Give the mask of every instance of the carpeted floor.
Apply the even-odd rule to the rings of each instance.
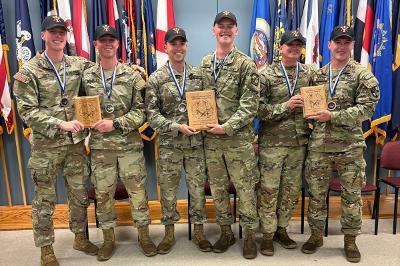
[[[329,227],[330,236],[324,239],[324,246],[314,254],[308,255],[301,253],[300,248],[293,250],[285,250],[279,244],[275,243],[275,256],[267,257],[259,253],[257,258],[253,260],[247,260],[242,257],[242,240],[238,240],[226,253],[219,254],[213,253],[204,253],[198,250],[188,239],[186,224],[176,224],[176,237],[177,243],[171,253],[148,258],[143,255],[138,247],[136,229],[129,226],[117,227],[116,232],[117,248],[112,258],[106,262],[97,262],[96,257],[88,256],[72,249],[73,235],[69,230],[63,229],[56,230],[56,242],[54,246],[56,255],[61,265],[188,265],[192,266],[197,265],[207,266],[212,265],[324,265],[337,265],[350,264],[344,259],[343,242],[343,236],[340,232],[340,221],[330,221]],[[380,228],[378,236],[373,235],[373,220],[364,220],[363,229],[363,234],[356,239],[362,255],[361,265],[400,265],[400,232],[396,235],[392,235],[392,219],[380,220]],[[34,248],[32,230],[22,230],[20,231],[0,231],[0,265],[40,265],[40,248]],[[310,233],[307,229],[304,235],[300,234],[300,222],[291,222],[288,230],[293,239],[297,241],[300,247],[308,238]],[[219,234],[218,226],[214,224],[206,224],[206,233],[211,242],[215,242]],[[156,244],[161,240],[163,233],[163,225],[151,225],[150,232],[152,237]],[[102,240],[101,230],[94,228],[90,228],[90,238],[95,244],[100,245]],[[238,224],[234,224],[233,229],[238,239]],[[259,246],[261,239],[261,234],[257,234],[257,241]]]

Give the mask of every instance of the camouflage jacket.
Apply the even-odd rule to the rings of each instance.
[[[181,124],[188,124],[188,119],[187,112],[181,112],[178,110],[178,106],[181,102],[180,95],[172,77],[170,75],[168,67],[166,63],[163,67],[159,68],[156,72],[152,73],[146,87],[146,95],[145,99],[147,116],[150,126],[158,132],[158,142],[160,146],[183,147],[189,147],[198,146],[203,144],[202,135],[198,134],[188,137],[179,132],[178,129]],[[196,91],[201,90],[201,76],[199,70],[188,64],[186,66],[187,76],[185,90],[188,91]],[[182,85],[183,73],[181,73],[174,71],[177,81]],[[184,98],[182,102],[186,104],[186,100]]]
[[[256,66],[252,59],[240,51],[235,47],[231,53],[225,60],[216,83],[214,82],[213,73],[213,53],[204,57],[201,64],[203,84],[203,89],[213,89],[216,93],[216,101],[219,124],[223,126],[226,134],[222,135],[217,135],[206,133],[206,138],[212,138],[233,139],[238,138],[253,141],[253,133],[252,120],[256,115],[259,102],[259,75],[257,71]]]
[[[100,105],[103,119],[117,120],[120,124],[121,128],[109,132],[103,133],[91,129],[90,146],[93,149],[126,150],[136,148],[141,148],[143,145],[139,134],[138,129],[145,121],[145,116],[144,105],[142,95],[142,90],[145,86],[145,82],[142,78],[139,73],[135,71],[125,64],[119,63],[116,69],[115,80],[112,89],[111,102],[104,90],[101,75],[102,75],[100,65],[97,64],[90,68],[85,70],[83,78],[83,86],[87,96],[100,95]],[[104,109],[109,104],[114,105],[114,111],[110,114]],[[110,74],[105,80],[108,87],[112,78]]]
[[[61,91],[55,74],[51,66],[45,59],[43,54],[39,54],[24,64],[18,73],[14,75],[14,92],[16,99],[18,110],[21,117],[32,130],[31,142],[33,146],[52,148],[71,144],[75,144],[83,140],[85,136],[84,132],[72,133],[63,131],[57,126],[63,121],[70,121],[75,119],[75,111],[73,105],[73,97],[84,94],[81,88],[81,80],[84,69],[88,68],[92,63],[81,57],[69,56],[65,55],[66,69],[66,86],[63,98],[68,98],[68,104],[64,107],[60,106],[61,96]],[[62,63],[59,72],[62,80],[64,71]]]
[[[331,120],[325,123],[316,123],[310,139],[309,149],[321,152],[342,152],[357,148],[366,146],[362,130],[362,122],[368,119],[373,115],[375,107],[379,99],[379,87],[378,81],[370,71],[353,60],[350,60],[339,79],[336,89],[335,95],[331,96],[329,90],[329,80],[328,76],[329,68],[329,64],[320,69],[317,73],[315,80],[317,85],[325,84],[328,103],[332,101],[336,103],[336,109],[331,112]],[[334,72],[332,84],[336,78],[338,71]]]
[[[276,62],[266,67],[260,74],[260,103],[258,111],[258,118],[261,119],[259,138],[260,144],[271,146],[300,146],[308,143],[307,125],[306,121],[303,117],[303,112],[302,108],[298,108],[291,110],[286,102],[290,99],[289,90],[286,84],[285,76],[281,69],[279,62]],[[292,95],[300,94],[300,88],[311,85],[313,77],[315,73],[310,65],[299,64],[299,72],[297,84]],[[296,66],[286,68],[290,84],[293,85],[296,75]]]

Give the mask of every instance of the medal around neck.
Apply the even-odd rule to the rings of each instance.
[[[107,104],[105,108],[106,112],[109,113],[113,113],[114,111],[114,106],[111,104]]]

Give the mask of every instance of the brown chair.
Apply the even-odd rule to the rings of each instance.
[[[236,190],[232,182],[229,183],[228,192],[229,194],[233,194],[234,198],[234,205],[233,209],[234,223],[236,223],[236,212],[237,214],[236,207],[236,201],[237,199]],[[192,231],[190,219],[190,193],[188,193],[188,224],[189,240],[193,239],[192,238]],[[208,180],[207,180],[204,185],[205,196],[212,196],[210,185]],[[240,236],[241,238],[241,233]]]
[[[378,229],[378,225],[379,215],[375,215],[378,213],[379,209],[379,187],[371,183],[366,183],[366,185],[362,188],[361,193],[368,193],[375,192],[373,208],[372,215],[372,219],[376,218],[375,219],[375,229],[374,234],[377,235]],[[327,216],[325,222],[325,237],[329,236],[328,235],[328,231],[329,211],[329,196],[331,191],[339,193],[341,193],[341,186],[339,178],[332,178],[329,182],[329,183],[328,191],[326,199],[327,211]]]
[[[400,176],[393,176],[391,175],[384,178],[379,178],[379,169],[392,170],[393,175],[393,170],[396,171],[400,170],[400,141],[393,141],[385,144],[382,150],[380,160],[378,160],[377,175],[378,184],[379,186],[379,181],[384,183],[389,186],[393,187],[395,191],[395,197],[393,223],[393,234],[396,234],[397,224],[398,197],[400,185]],[[379,208],[377,212],[377,218],[379,215]]]
[[[124,200],[129,198],[129,195],[123,183],[119,180],[118,181],[115,192],[114,197],[115,200]],[[88,189],[88,196],[89,200],[93,200],[94,203],[95,213],[96,226],[98,229],[98,225],[99,225],[96,211],[97,209],[97,202],[95,193],[95,189],[93,185]],[[86,230],[86,234],[88,239],[89,239],[89,235],[88,224],[87,222]]]

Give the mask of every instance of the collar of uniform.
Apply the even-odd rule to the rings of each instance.
[[[98,76],[101,80],[102,76],[101,70],[100,66],[100,63],[96,63],[95,66],[94,72],[96,76]],[[123,64],[118,62],[117,69],[116,67],[116,72],[115,76],[117,76],[124,73],[124,71],[121,67],[122,65]]]
[[[230,52],[229,56],[225,59],[224,64],[224,65],[228,65],[233,63],[235,58],[235,56],[238,51],[237,47],[235,45],[232,51],[233,52]]]
[[[44,56],[44,52],[41,53],[37,55],[39,58],[39,63],[42,68],[44,68],[52,70],[52,66],[48,63]],[[71,66],[71,60],[69,56],[64,54],[64,58],[66,63],[67,68],[69,66]]]

